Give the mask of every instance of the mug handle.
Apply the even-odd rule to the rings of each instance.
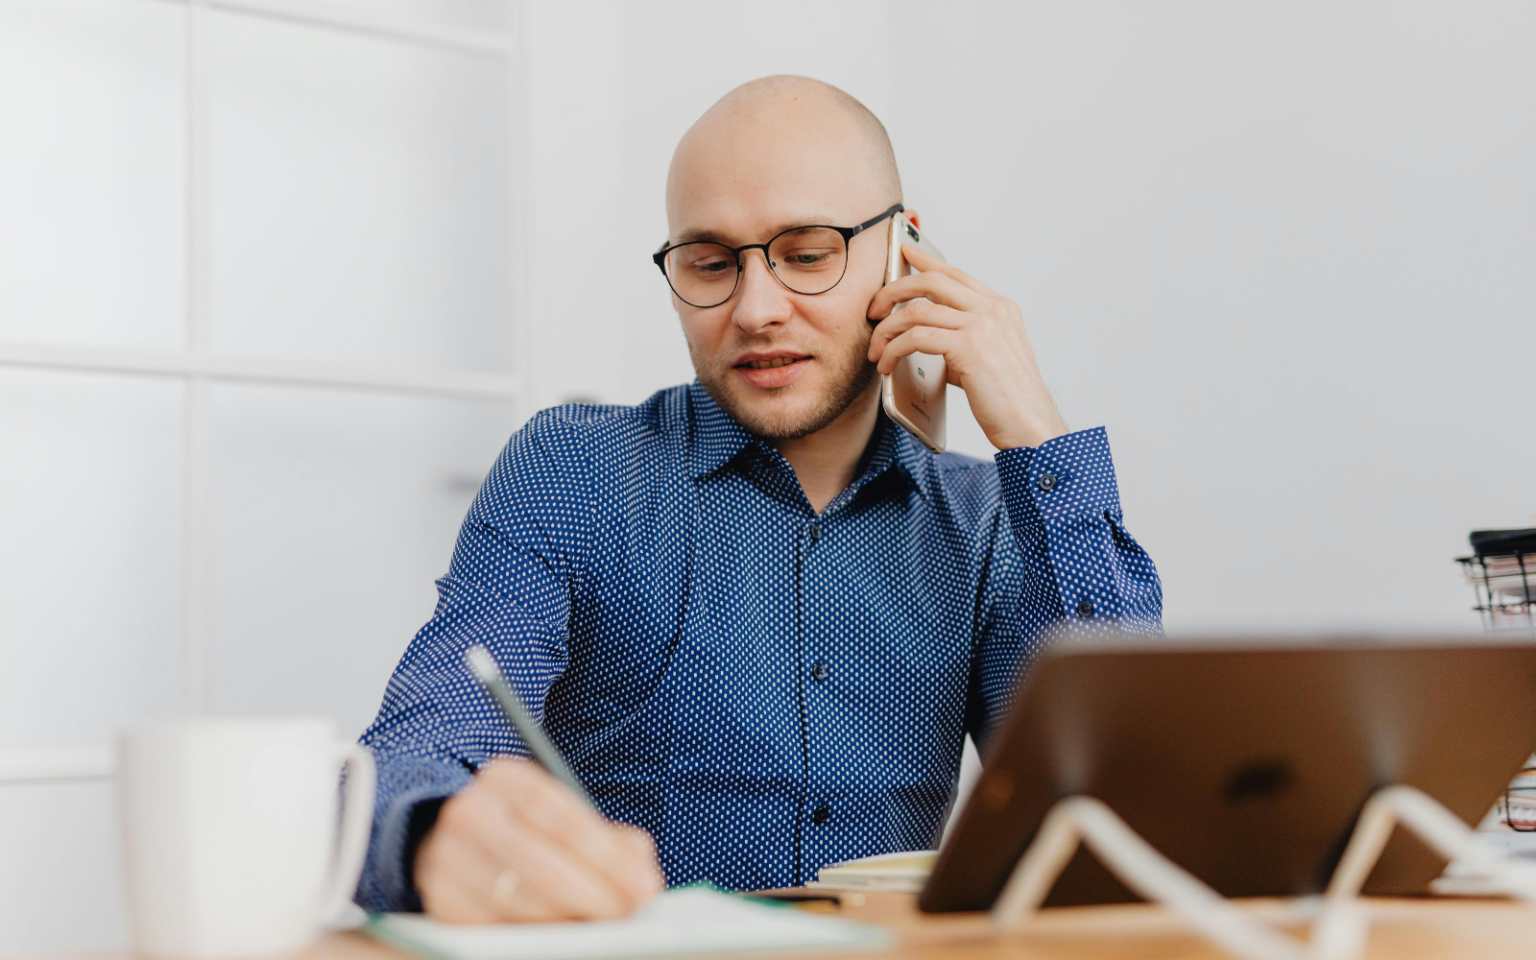
[[[372,824],[377,776],[373,755],[368,748],[358,743],[339,744],[342,761],[347,771],[346,787],[340,816],[339,837],[328,890],[321,903],[323,921],[329,923],[335,920],[353,899],[365,861]]]

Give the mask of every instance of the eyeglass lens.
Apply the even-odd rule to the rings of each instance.
[[[847,244],[840,232],[826,227],[807,227],[785,232],[770,240],[767,255],[770,267],[781,282],[793,292],[810,295],[826,292],[840,281],[846,269]],[[668,252],[665,261],[667,277],[677,295],[691,305],[702,307],[716,306],[728,300],[734,291],[739,275],[738,257],[729,247],[708,242],[682,244]]]

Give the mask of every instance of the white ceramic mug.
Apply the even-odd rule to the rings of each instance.
[[[334,723],[325,718],[199,719],[143,727],[124,734],[119,743],[119,801],[130,924],[137,954],[165,958],[245,957],[278,954],[302,948],[351,900],[365,857],[371,824],[376,775],[371,753],[359,744],[339,741]],[[344,809],[337,813],[339,774],[344,762],[347,772]]]

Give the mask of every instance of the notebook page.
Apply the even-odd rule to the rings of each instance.
[[[702,886],[674,889],[656,897],[629,918],[615,921],[471,926],[438,923],[418,914],[386,914],[370,917],[366,930],[385,941],[442,960],[581,960],[756,951],[878,949],[894,942],[888,930],[832,917],[747,901]]]

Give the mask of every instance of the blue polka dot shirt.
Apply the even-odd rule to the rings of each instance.
[[[372,911],[421,909],[411,878],[412,850],[444,799],[467,784],[481,763],[525,748],[466,670],[462,654],[473,643],[485,644],[606,815],[650,831],[670,884],[707,880],[731,890],[800,885],[831,861],[932,846],[951,803],[966,732],[984,746],[988,728],[1006,712],[1020,676],[1054,627],[1087,622],[1158,633],[1162,593],[1153,563],[1124,527],[1106,434],[1097,428],[997,454],[991,463],[955,454],[933,455],[882,416],[862,475],[817,516],[784,457],[735,423],[697,383],[660,392],[636,407],[568,406],[541,412],[511,438],[468,511],[433,617],[414,638],[390,681],[377,719],[362,738],[378,758],[379,780],[373,835],[357,901]]]

